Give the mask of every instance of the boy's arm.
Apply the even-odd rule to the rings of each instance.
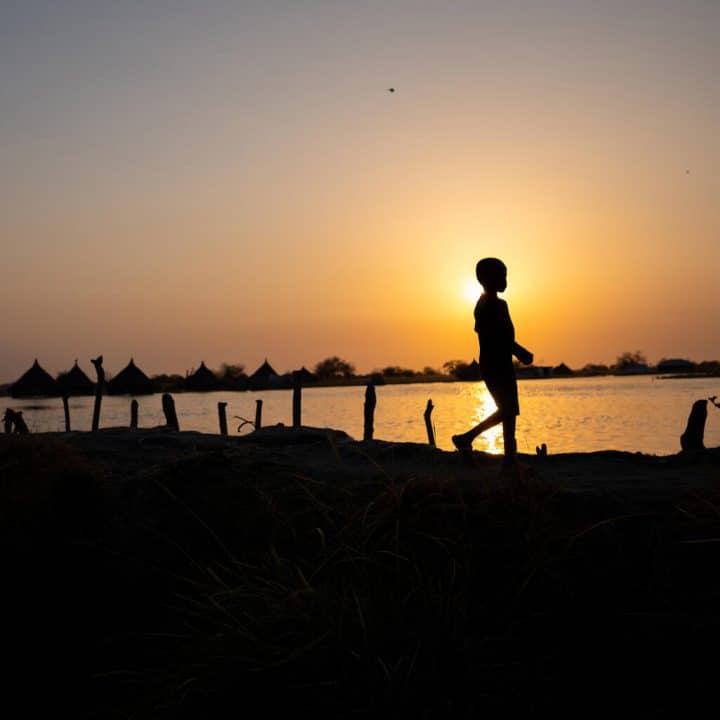
[[[534,357],[532,353],[528,350],[519,344],[516,341],[513,345],[513,353],[523,364],[528,365],[532,364]]]

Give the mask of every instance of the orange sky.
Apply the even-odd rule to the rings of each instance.
[[[541,3],[375,3],[344,7],[323,2],[273,3],[181,2],[172,13],[160,3],[128,9],[71,1],[62,13],[49,2],[31,2],[3,12],[0,48],[0,82],[2,167],[0,300],[3,311],[0,381],[13,381],[36,358],[53,373],[102,353],[114,373],[132,356],[148,372],[184,372],[200,363],[240,362],[252,370],[266,357],[281,372],[337,354],[366,371],[394,363],[415,368],[474,357],[477,347],[467,290],[477,258],[501,256],[509,267],[508,301],[519,339],[541,364],[611,362],[624,350],[643,350],[651,362],[663,357],[720,358],[719,300],[720,92],[712,74],[720,65],[720,6],[713,2],[578,3]]]

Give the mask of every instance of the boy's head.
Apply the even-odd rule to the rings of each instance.
[[[478,281],[486,291],[503,292],[507,286],[507,269],[503,262],[496,258],[483,258],[476,264],[476,276]]]

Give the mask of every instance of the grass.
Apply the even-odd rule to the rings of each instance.
[[[657,496],[577,493],[554,488],[533,475],[498,479],[493,465],[479,471],[477,482],[466,484],[449,472],[415,476],[337,474],[331,480],[301,473],[280,458],[217,450],[145,469],[120,493],[109,493],[108,469],[91,464],[65,445],[31,438],[3,439],[0,448],[4,537],[13,541],[17,564],[11,585],[23,591],[13,615],[43,643],[58,624],[63,625],[63,643],[82,649],[83,660],[68,667],[50,664],[46,672],[63,677],[63,702],[78,715],[101,718],[221,717],[259,704],[265,714],[306,712],[316,717],[493,717],[509,713],[594,716],[621,708],[647,716],[675,709],[685,712],[710,695],[715,669],[703,663],[703,653],[717,648],[719,620],[720,495],[711,492]],[[48,679],[36,672],[29,681],[46,688]]]

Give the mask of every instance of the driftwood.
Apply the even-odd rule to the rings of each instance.
[[[164,393],[162,396],[162,407],[166,420],[166,425],[179,432],[179,424],[175,407],[174,400],[169,393]]]
[[[680,443],[683,452],[690,452],[704,449],[704,431],[707,414],[707,400],[696,400],[692,406],[688,419],[685,431],[680,437]]]
[[[137,429],[138,425],[138,402],[136,399],[132,399],[130,408],[131,412],[130,427],[132,429]]]
[[[373,439],[374,425],[374,413],[376,405],[376,393],[374,384],[369,384],[366,388],[365,394],[364,411],[364,431],[363,440],[368,441]]]
[[[218,413],[220,430],[220,434],[225,436],[228,434],[227,427],[227,423],[226,412],[227,402],[218,402]]]
[[[91,361],[95,368],[97,377],[93,415],[92,424],[92,432],[97,432],[99,428],[100,413],[104,386],[105,373],[102,366],[103,356],[101,355]]]
[[[428,439],[428,443],[433,447],[436,445],[435,440],[434,431],[431,420],[431,415],[434,408],[433,404],[431,399],[429,399],[424,413],[424,417],[425,423]]]
[[[29,430],[23,418],[22,411],[14,411],[11,409],[7,408],[3,419],[4,425],[5,433],[10,434],[29,434]]]
[[[321,428],[304,426],[297,428],[284,426],[280,423],[274,426],[268,426],[250,433],[239,438],[240,441],[270,445],[300,445],[316,443],[323,445],[346,442],[353,440],[344,431],[327,428]]]

